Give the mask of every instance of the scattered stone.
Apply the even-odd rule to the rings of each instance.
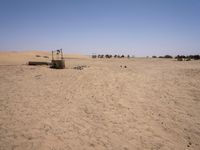
[[[125,150],[128,150],[128,148],[126,147],[122,148]]]
[[[43,56],[43,58],[50,58],[47,56]]]
[[[91,143],[90,145],[91,147],[95,147],[95,144]]]
[[[127,66],[124,66],[120,65],[120,68],[127,68]]]
[[[39,77],[42,76],[41,73],[40,75],[36,75],[35,77]]]
[[[43,75],[36,75],[35,78],[37,79],[41,79],[39,78]]]
[[[77,65],[79,66],[75,66],[73,69],[79,70],[83,70],[85,68],[89,66],[83,65]]]
[[[28,137],[28,140],[32,140],[32,137]]]
[[[190,147],[192,144],[190,141],[187,146],[188,147]]]

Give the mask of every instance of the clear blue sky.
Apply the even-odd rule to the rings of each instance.
[[[0,51],[11,50],[49,50],[61,48],[68,53],[76,53],[89,54],[94,53],[129,54],[139,56],[162,55],[169,54],[173,55],[180,54],[200,54],[200,0],[0,0]]]

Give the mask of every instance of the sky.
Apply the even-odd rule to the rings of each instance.
[[[49,51],[62,48],[65,53],[96,54],[128,54],[138,56],[167,55],[165,54],[173,55],[182,54],[186,55],[193,54],[200,54],[200,0],[0,0],[0,51],[49,50]]]

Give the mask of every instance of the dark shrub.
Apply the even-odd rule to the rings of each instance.
[[[173,58],[173,57],[169,55],[165,55],[164,58]]]
[[[177,57],[178,62],[179,61],[183,61],[183,58],[179,57]]]
[[[92,58],[96,58],[97,56],[96,55],[92,55]]]
[[[105,54],[105,58],[112,58],[112,55],[107,54],[106,56]]]
[[[192,60],[190,59],[199,60],[200,59],[200,55],[187,55],[189,56],[182,55],[178,55],[174,58],[178,59],[179,58],[185,59],[187,61]]]
[[[199,60],[200,59],[200,55],[194,55],[193,58],[195,60]]]

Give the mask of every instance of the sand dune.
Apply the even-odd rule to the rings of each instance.
[[[12,52],[0,52],[0,59],[1,65],[18,65],[25,64],[29,61],[51,61],[52,57],[51,52],[45,51],[38,51],[34,50],[36,51],[30,51],[18,52],[16,51]],[[86,59],[90,57],[76,54],[68,54],[63,56],[65,57],[63,58],[70,59]],[[49,57],[50,58],[45,58],[45,56]],[[37,57],[38,56],[40,57]]]
[[[41,60],[50,61],[52,55],[47,52],[32,51],[30,52],[0,52],[0,146],[0,150],[7,150],[16,149],[23,150],[28,149],[32,150],[36,149],[67,150],[93,149],[98,150],[144,150],[149,149],[156,150],[160,149],[165,150],[180,150],[187,149],[200,150],[200,61],[180,62],[174,60],[156,59],[141,59],[137,58],[131,59],[91,59],[85,56],[75,55],[66,55],[66,63],[67,69],[59,70],[51,69],[46,66],[30,66],[24,65],[30,60]],[[72,69],[78,65],[84,65],[89,66],[81,70]],[[49,56],[49,59],[41,57],[36,57],[36,55],[45,56]]]

